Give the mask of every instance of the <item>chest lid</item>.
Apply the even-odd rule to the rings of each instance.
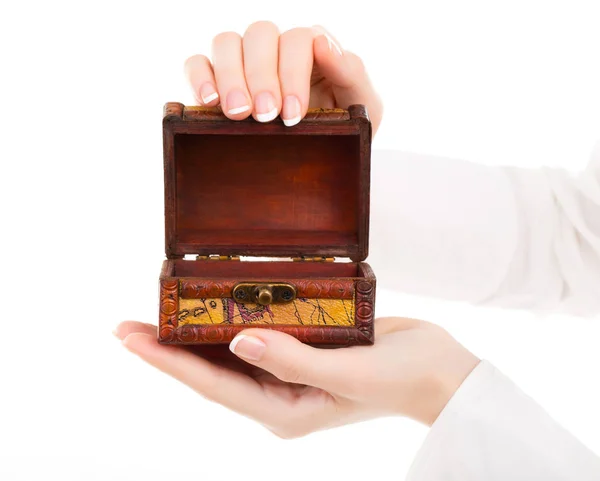
[[[168,103],[165,107],[163,126],[165,188],[165,245],[167,258],[180,258],[187,254],[289,257],[311,256],[348,257],[355,261],[365,260],[368,254],[370,175],[371,126],[364,106],[355,105],[346,110],[310,110],[305,118],[295,126],[286,128],[280,118],[265,125],[251,118],[241,121],[228,120],[219,110],[185,106],[179,103]]]

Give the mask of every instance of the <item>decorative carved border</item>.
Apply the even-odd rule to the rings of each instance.
[[[179,302],[179,283],[177,279],[160,279],[160,301],[159,324],[159,341],[164,342],[171,342],[174,338],[174,333],[178,326],[177,317]]]
[[[227,344],[240,332],[249,328],[271,329],[289,334],[307,344],[344,346],[372,344],[372,339],[366,336],[363,331],[356,328],[330,327],[322,327],[270,325],[253,326],[239,325],[185,325],[176,329],[166,337],[159,337],[159,341],[163,344]]]
[[[361,262],[360,269],[364,277],[352,280],[352,290],[356,290],[355,327],[318,326],[264,325],[257,326],[237,325],[188,325],[178,326],[177,317],[180,291],[197,293],[196,287],[200,285],[212,286],[216,291],[218,285],[221,293],[226,289],[225,285],[233,281],[207,281],[187,279],[165,278],[160,280],[160,311],[158,335],[158,341],[162,344],[191,345],[198,344],[227,344],[240,332],[251,327],[257,327],[275,330],[289,334],[307,344],[323,346],[337,346],[368,345],[374,343],[374,310],[376,287],[376,279],[369,265]],[[318,282],[329,286],[327,293],[334,293],[336,284],[342,281],[337,279],[326,280],[296,279],[295,284],[303,283],[305,289]],[[321,287],[318,297],[323,297],[325,290]]]
[[[375,281],[370,279],[364,279],[356,282],[356,295],[355,318],[356,327],[362,334],[372,342],[374,341],[374,314],[375,292],[376,290]]]
[[[354,299],[355,282],[351,279],[291,279],[277,281],[291,284],[296,287],[297,297],[327,299]],[[180,282],[179,294],[181,298],[191,299],[200,298],[208,298],[231,297],[233,288],[239,281],[235,280],[229,280],[197,279],[198,278],[189,279],[183,278]]]
[[[189,325],[177,326],[177,308],[179,301],[178,281],[171,279],[161,281],[159,340],[160,344],[227,344],[240,332],[251,327],[258,327],[262,329],[272,329],[290,334],[304,343],[316,345],[347,346],[373,344],[374,338],[374,331],[373,327],[375,315],[375,280],[369,278],[357,279],[354,283],[356,291],[355,327],[318,326],[262,325],[258,326],[236,325]],[[305,280],[310,283],[315,281]]]

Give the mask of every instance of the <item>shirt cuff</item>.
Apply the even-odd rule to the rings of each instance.
[[[472,481],[479,480],[543,480],[547,481],[582,480],[600,480],[600,459],[557,423],[532,399],[524,393],[508,378],[487,361],[481,361],[462,384],[437,418],[414,461],[407,479],[411,481],[450,480]]]
[[[454,419],[460,416],[460,412],[477,403],[481,393],[492,380],[496,370],[493,365],[483,359],[466,378],[434,422],[410,469],[407,480],[413,480],[430,479],[423,475],[431,468],[431,464],[439,451],[444,449],[445,445],[452,442],[452,427],[455,423]]]

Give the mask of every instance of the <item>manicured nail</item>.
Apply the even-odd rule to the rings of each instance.
[[[219,96],[213,84],[209,82],[205,82],[200,88],[200,94],[203,104],[206,105],[216,100]]]
[[[273,120],[277,117],[278,113],[277,107],[275,101],[275,99],[271,93],[267,92],[262,92],[256,96],[255,101],[255,105],[256,117],[259,122],[269,122]]]
[[[282,112],[281,116],[285,125],[289,127],[293,126],[299,123],[301,119],[301,106],[299,101],[296,96],[291,95],[284,98]]]
[[[234,338],[229,347],[232,352],[238,356],[250,360],[257,361],[261,359],[266,349],[266,345],[260,339],[242,334],[240,334]]]
[[[235,115],[243,113],[251,109],[247,98],[245,94],[240,90],[233,90],[228,93],[227,98],[227,106],[228,110],[227,113],[231,115]]]

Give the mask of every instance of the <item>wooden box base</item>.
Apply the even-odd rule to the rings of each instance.
[[[160,307],[158,341],[164,344],[228,344],[237,333],[250,327],[268,328],[285,332],[308,344],[323,346],[348,346],[374,343],[373,326],[376,279],[369,265],[363,262],[333,263],[322,262],[250,261],[225,261],[172,259],[164,261],[160,278]],[[237,302],[232,296],[233,287],[240,282],[284,282],[295,286],[297,298],[289,304],[262,305]]]

